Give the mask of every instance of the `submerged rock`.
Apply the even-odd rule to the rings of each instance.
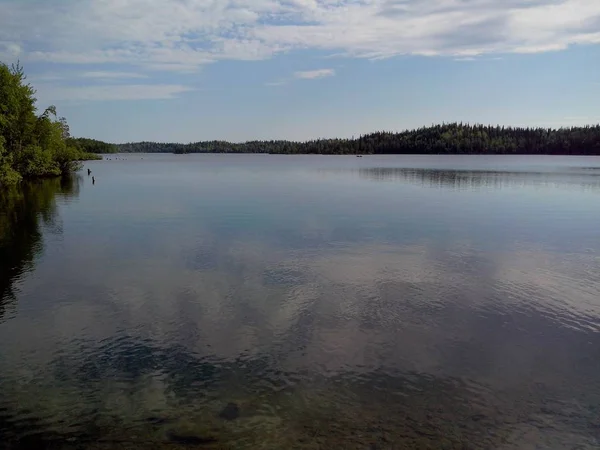
[[[237,419],[240,415],[240,410],[239,406],[235,403],[228,403],[219,414],[219,417],[226,420],[233,420]]]
[[[161,417],[151,416],[152,417],[147,417],[144,421],[153,425],[161,425],[166,424],[172,422],[172,420],[165,418]]]
[[[186,434],[181,434],[174,431],[169,431],[166,435],[167,439],[171,442],[182,445],[187,445],[194,446],[210,444],[216,442],[217,440],[216,438],[211,436],[203,437],[185,433]]]

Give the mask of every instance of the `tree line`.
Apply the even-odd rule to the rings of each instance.
[[[259,141],[251,141],[243,143],[232,143],[224,141],[208,141],[185,144],[173,143],[142,142],[121,144],[115,146],[121,152],[168,153],[261,153],[284,154],[442,154],[518,154],[533,155],[538,154],[561,155],[600,155],[600,125],[553,129],[474,125],[459,123],[449,123],[400,132],[377,132],[350,139],[321,139],[299,142],[281,140]]]
[[[116,153],[119,151],[118,146],[114,144],[108,143],[98,140],[86,138],[77,138],[71,137],[67,140],[71,145],[81,150],[82,152],[100,154],[107,154]]]
[[[22,179],[60,175],[79,169],[78,161],[99,158],[96,154],[122,152],[167,153],[247,153],[302,154],[499,154],[600,155],[600,125],[553,129],[474,125],[459,123],[440,124],[401,132],[376,132],[349,139],[320,139],[298,142],[283,140],[253,141],[234,143],[218,140],[196,142],[187,144],[175,143],[142,142],[119,144],[114,144],[92,139],[71,137],[68,124],[63,117],[58,117],[55,106],[51,106],[36,116],[34,89],[26,80],[22,67],[18,64],[10,67],[0,62],[0,185],[12,184]]]
[[[55,106],[47,107],[40,115],[36,115],[35,98],[35,90],[27,81],[23,69],[19,64],[9,66],[0,61],[0,186],[15,184],[22,179],[28,179],[63,175],[79,169],[79,161],[87,159],[99,159],[97,155],[85,152],[82,148],[75,145],[70,140],[70,132],[66,119],[58,116]]]

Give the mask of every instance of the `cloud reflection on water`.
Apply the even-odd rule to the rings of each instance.
[[[138,208],[149,216],[115,213],[116,227],[107,227],[107,212],[130,204],[96,189],[87,198],[104,205],[101,217],[70,214],[70,227],[59,244],[52,241],[37,266],[24,277],[13,303],[21,312],[5,316],[0,328],[0,350],[0,430],[6,442],[42,446],[50,439],[59,439],[61,448],[109,448],[116,445],[156,448],[188,434],[241,448],[290,448],[359,448],[426,447],[521,448],[526,445],[593,448],[598,442],[600,285],[598,252],[557,249],[545,235],[542,242],[517,233],[517,225],[538,232],[516,212],[514,198],[483,196],[491,211],[502,201],[514,208],[506,224],[514,227],[503,241],[484,228],[483,236],[497,243],[486,245],[477,233],[487,223],[463,205],[474,198],[462,191],[463,185],[479,195],[481,186],[489,186],[497,193],[510,186],[539,185],[536,175],[456,174],[448,178],[435,171],[383,171],[383,179],[406,180],[415,190],[385,191],[356,172],[339,172],[348,186],[318,185],[297,195],[314,202],[273,211],[253,198],[272,187],[254,178],[243,198],[228,190],[227,172],[223,175],[222,192],[226,208],[204,196],[200,208],[197,190],[183,191],[164,212],[143,206],[157,197],[140,195]],[[433,198],[423,187],[430,182],[439,189],[461,185],[461,191],[428,205],[432,213],[417,205]],[[296,172],[272,197],[275,204],[283,208],[296,190]],[[240,407],[241,417],[231,422],[218,417],[221,409],[231,401]],[[324,211],[314,193],[327,187],[328,196],[338,202]],[[580,185],[561,181],[557,193]],[[235,190],[245,183],[237,172]],[[264,208],[255,212],[246,202]],[[423,218],[433,217],[433,229]],[[555,208],[566,206],[553,198]]]
[[[314,395],[310,389],[325,389],[321,395],[350,395],[348,399],[338,398],[337,409],[353,396],[379,389],[377,383],[403,386],[426,383],[425,410],[440,400],[427,397],[438,388],[449,396],[447,383],[462,387],[458,397],[468,405],[441,403],[447,414],[482,414],[496,424],[514,408],[524,415],[537,414],[523,400],[523,395],[559,404],[569,398],[577,408],[589,409],[598,383],[595,375],[600,307],[594,294],[600,287],[595,271],[582,273],[582,267],[597,267],[597,257],[574,255],[567,259],[532,249],[510,249],[495,255],[480,253],[466,242],[443,248],[424,242],[406,246],[350,245],[338,250],[290,255],[257,242],[233,242],[213,254],[214,262],[205,268],[168,265],[159,257],[140,261],[123,273],[122,268],[105,268],[103,278],[106,289],[84,297],[75,304],[65,299],[54,306],[51,321],[37,321],[36,332],[15,343],[12,355],[4,355],[3,379],[13,387],[4,393],[7,400],[14,394],[35,411],[54,394],[57,402],[76,402],[75,396],[89,396],[95,406],[79,412],[92,418],[96,409],[139,420],[157,410],[176,421],[182,418],[174,412],[184,404],[198,415],[218,408],[218,399],[231,395],[243,400],[256,394],[269,404],[282,390],[301,397]],[[550,407],[548,414],[558,428],[572,426]],[[410,388],[401,396],[409,405],[422,390]],[[13,366],[38,371],[30,378],[16,375]],[[123,403],[124,392],[135,397],[139,415],[132,414],[130,399]],[[30,383],[48,387],[30,396],[24,396]],[[360,414],[351,401],[345,413]],[[442,439],[440,429],[425,439]],[[332,389],[339,382],[345,387],[344,394]],[[476,432],[476,427],[460,434],[463,439]],[[377,418],[375,404],[366,407]]]

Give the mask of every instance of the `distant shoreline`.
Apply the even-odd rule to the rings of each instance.
[[[244,155],[281,156],[335,156],[358,157],[381,156],[467,156],[554,156],[558,157],[562,156],[577,157],[600,157],[600,154],[561,154],[539,153],[532,154],[520,153],[503,154],[497,153],[464,153],[460,154],[452,153],[398,153],[376,154],[342,154],[320,153],[277,153],[255,152],[205,152],[183,153],[177,153],[166,151],[144,152],[131,152],[119,151],[121,152],[99,155],[109,159],[111,155],[176,155],[180,156],[203,155],[221,155],[240,156]]]
[[[377,132],[350,139],[319,139],[301,142],[281,140],[251,141],[240,143],[233,143],[225,141],[203,141],[187,144],[175,143],[139,142],[119,144],[110,144],[100,141],[80,139],[82,147],[90,152],[105,153],[169,153],[182,154],[205,153],[256,153],[279,154],[372,155],[394,154],[417,155],[531,155],[600,156],[600,125],[556,129],[546,128],[526,128],[460,124],[454,123],[431,126],[397,133],[387,132]]]

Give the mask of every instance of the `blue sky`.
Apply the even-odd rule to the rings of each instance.
[[[40,108],[53,103],[68,120],[73,134],[118,142],[146,140],[187,142],[200,140],[299,139],[355,135],[377,130],[395,131],[446,121],[553,127],[600,123],[600,0],[23,0],[0,0],[0,60],[9,63],[20,59],[36,89]]]

